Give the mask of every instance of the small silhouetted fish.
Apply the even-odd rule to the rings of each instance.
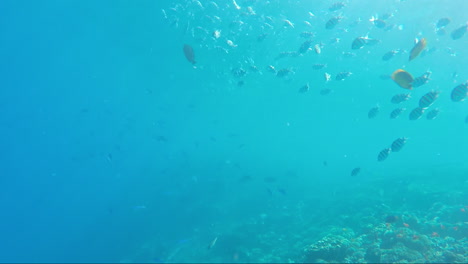
[[[327,29],[332,29],[340,22],[341,18],[342,17],[333,17],[331,18],[326,22],[325,27]]]
[[[299,53],[303,54],[307,52],[310,48],[312,43],[312,40],[308,40],[304,42],[300,47],[298,51]]]
[[[279,192],[283,195],[286,195],[287,194],[285,189],[283,188],[277,188],[278,192]]]
[[[399,217],[398,219],[398,216],[393,215],[389,215],[385,218],[385,222],[388,223],[393,223],[397,221],[398,221]]]
[[[377,28],[381,28],[382,29],[386,27],[387,25],[385,21],[381,19],[376,19],[378,18],[374,19],[370,22],[373,22],[374,24]]]
[[[157,136],[156,135],[156,140],[159,142],[167,142],[167,138],[165,136],[161,135]]]
[[[241,87],[242,86],[244,85],[244,81],[242,80],[241,80],[237,82],[237,86]]]
[[[391,103],[396,104],[402,103],[402,102],[406,101],[411,98],[410,94],[408,93],[401,93],[403,94],[398,94],[394,95],[391,99]]]
[[[433,109],[427,113],[426,117],[428,120],[432,120],[436,118],[440,112],[439,108],[434,108],[436,109]]]
[[[457,40],[464,36],[465,34],[468,30],[468,22],[467,24],[456,29],[451,33],[451,37],[453,40]]]
[[[345,7],[345,6],[344,2],[337,2],[333,4],[329,7],[329,11],[333,11],[331,12],[339,10],[344,7]]]
[[[189,45],[185,44],[183,48],[183,51],[185,56],[187,60],[193,64],[195,64],[196,63],[195,58],[194,52],[192,47]]]
[[[399,139],[394,140],[391,146],[391,151],[394,152],[398,152],[402,149],[406,142],[407,138],[403,137],[401,138],[397,138]]]
[[[405,108],[397,108],[393,110],[390,114],[390,118],[393,119],[394,119],[400,116],[402,112],[403,112],[407,109]]]
[[[235,68],[231,70],[231,72],[233,75],[234,76],[238,78],[244,77],[245,76],[247,72],[244,69],[240,68]]]
[[[309,84],[307,84],[303,86],[299,89],[299,93],[304,93],[309,91]]]
[[[376,107],[371,108],[368,113],[368,118],[371,119],[375,118],[379,112],[380,111],[380,107],[378,106],[374,106]]]
[[[322,96],[330,94],[330,93],[332,90],[328,88],[323,88],[325,89],[320,90],[320,95],[322,95]]]
[[[335,78],[335,80],[341,81],[345,79],[351,75],[353,73],[349,72],[341,72],[337,74]]]
[[[358,37],[354,39],[351,46],[352,49],[361,49],[366,43],[366,39],[363,37]]]
[[[415,78],[412,83],[412,87],[419,87],[427,83],[430,79],[431,72],[427,71],[429,72],[427,72],[420,76]]]
[[[468,114],[465,118],[465,124],[468,124]]]
[[[394,57],[399,51],[397,50],[392,50],[386,53],[382,56],[382,60],[387,61]]]
[[[386,148],[384,149],[380,152],[379,153],[377,159],[379,162],[382,161],[386,160],[387,159],[389,154],[390,154],[391,150],[390,148]]]
[[[419,101],[419,107],[422,108],[427,108],[434,103],[434,101],[439,97],[439,93],[440,92],[432,90],[434,91],[431,91],[422,96]]]
[[[303,38],[310,38],[315,36],[315,33],[306,31],[305,31],[301,33],[300,32],[300,36]]]
[[[415,108],[410,112],[409,116],[409,120],[416,120],[420,118],[423,114],[425,110],[425,108],[417,107]]]
[[[243,183],[244,183],[248,182],[252,180],[252,176],[248,175],[246,175],[242,176],[241,178],[239,178],[238,182]]]
[[[269,196],[273,196],[273,192],[270,188],[266,188],[267,192],[269,195]]]
[[[442,18],[437,21],[436,26],[438,28],[444,27],[448,25],[451,21],[451,19],[447,17],[443,18]]]
[[[270,65],[267,66],[267,71],[268,71],[275,74],[277,73],[276,68],[275,70],[274,66]]]
[[[343,57],[348,58],[352,58],[357,56],[356,53],[352,52],[343,52],[342,55],[343,53]]]
[[[351,172],[351,176],[356,176],[360,173],[361,169],[362,168],[356,167],[358,168],[354,168]]]
[[[288,57],[296,57],[298,54],[298,52],[294,52],[288,51],[286,52],[281,52],[277,57],[276,55],[275,60],[277,60]]]
[[[377,39],[373,39],[366,36],[364,37],[358,37],[353,40],[351,47],[353,49],[360,49],[365,45],[373,46],[381,42],[381,41]]]
[[[215,237],[208,246],[207,248],[208,250],[212,249],[215,245],[218,239],[218,237]]]
[[[459,102],[464,100],[468,95],[468,82],[456,86],[455,89],[454,87],[451,93],[451,100],[455,102]]]
[[[278,71],[277,70],[276,76],[281,78],[285,77],[291,73],[292,71],[288,69],[284,68],[285,69],[282,69]]]
[[[108,162],[112,162],[113,158],[113,157],[112,153],[108,153],[106,158]]]
[[[268,183],[272,183],[277,181],[276,177],[270,176],[266,176],[268,177],[264,177],[264,181]]]
[[[326,64],[314,64],[313,66],[312,64],[312,69],[317,70],[321,69],[327,66]]]

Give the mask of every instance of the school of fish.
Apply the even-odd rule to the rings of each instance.
[[[382,118],[380,112],[388,111],[384,118],[402,120],[402,114],[407,115],[406,119],[412,121],[418,120],[426,113],[426,120],[433,120],[447,112],[438,107],[434,107],[442,97],[460,105],[468,96],[468,81],[458,80],[458,75],[454,74],[454,83],[447,83],[445,88],[431,86],[432,79],[443,78],[437,75],[438,64],[428,65],[434,69],[416,70],[412,65],[438,51],[433,45],[437,38],[448,38],[452,41],[467,41],[468,24],[463,21],[454,21],[447,16],[433,21],[434,32],[416,35],[413,39],[403,38],[396,41],[400,46],[382,52],[378,50],[384,41],[374,37],[376,31],[383,32],[404,32],[405,26],[399,23],[397,8],[387,13],[376,14],[368,18],[351,19],[346,11],[353,3],[349,1],[329,2],[328,7],[316,13],[304,9],[302,18],[270,14],[264,10],[277,1],[262,1],[252,0],[202,1],[188,0],[161,11],[168,24],[184,33],[186,43],[180,43],[185,59],[192,65],[203,65],[204,58],[197,55],[215,56],[220,60],[232,59],[229,72],[226,78],[233,78],[232,83],[241,86],[248,83],[249,76],[255,75],[257,79],[268,79],[275,78],[290,84],[301,72],[320,73],[322,82],[306,80],[293,87],[292,92],[305,96],[315,93],[324,96],[331,96],[339,85],[346,87],[346,83],[357,75],[362,78],[363,73],[359,73],[344,66],[338,71],[332,71],[330,65],[354,60],[361,66],[360,57],[365,56],[368,64],[387,65],[394,62],[397,57],[405,58],[405,62],[395,66],[393,71],[377,76],[368,76],[369,79],[391,80],[382,88],[378,87],[374,89],[390,89],[394,91],[394,95],[383,102],[368,106],[367,119],[375,119]],[[398,137],[391,145],[380,150],[377,155],[378,163],[387,160],[392,153],[400,152],[407,141],[407,137]],[[338,51],[337,61],[322,60],[323,53],[336,52],[336,44],[346,41],[347,50]],[[257,59],[249,46],[270,43],[262,50],[272,49]],[[347,35],[351,28],[367,24],[368,29],[352,36]],[[293,63],[301,58],[306,58],[311,62],[306,69]],[[453,57],[457,55],[457,51],[450,47],[443,47],[446,56]],[[361,174],[361,167],[356,167],[351,170],[351,177]],[[414,96],[420,91],[424,91],[421,96]],[[246,44],[244,52],[238,52]],[[468,117],[460,122],[468,123]],[[326,86],[331,82],[334,86]]]

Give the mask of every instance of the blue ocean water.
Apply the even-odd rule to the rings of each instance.
[[[468,181],[468,100],[455,102],[451,98],[454,88],[468,81],[468,35],[455,38],[450,34],[467,23],[468,2],[427,0],[337,1],[240,0],[232,1],[166,1],[4,1],[0,2],[0,64],[2,75],[0,93],[0,147],[1,215],[0,262],[255,262],[466,262],[468,258]],[[431,71],[428,82],[411,90],[400,88],[389,76],[399,68],[417,77]],[[440,95],[419,120],[410,120],[409,115],[426,93],[436,89]],[[392,151],[382,162],[377,159],[380,152],[402,136],[408,139],[400,152]],[[428,45],[413,61],[407,60],[416,40],[426,39]],[[391,103],[391,97],[400,93],[410,93],[412,98],[398,105]],[[192,65],[183,54],[184,45],[192,46],[196,63]],[[351,49],[351,43],[360,36],[367,42],[361,49]],[[399,118],[389,119],[390,112],[397,107],[407,108]],[[441,111],[435,119],[427,120],[427,113],[436,108]],[[330,30],[324,26],[334,16],[340,21]],[[369,20],[373,17],[386,22],[382,29]],[[340,71],[352,73],[342,81],[335,80]],[[450,18],[449,25],[436,27],[440,18]],[[386,62],[381,56],[394,49],[396,54]],[[367,116],[372,107],[380,109],[374,119]],[[301,46],[310,39],[310,49],[300,52]],[[313,69],[314,64],[326,64],[322,69]],[[298,92],[307,84],[308,92]],[[287,76],[277,74],[283,69]]]

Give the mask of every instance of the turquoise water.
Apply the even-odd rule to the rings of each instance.
[[[452,102],[451,91],[468,80],[468,34],[454,40],[451,33],[467,23],[468,1],[418,1],[414,0],[344,1],[344,7],[333,12],[329,9],[335,1],[262,1],[258,0],[218,1],[3,1],[0,5],[0,65],[3,78],[0,90],[1,133],[0,142],[1,219],[0,262],[319,262],[468,262],[468,179],[468,101]],[[401,88],[387,76],[402,68],[417,77],[431,71],[429,82],[410,90]],[[436,89],[440,95],[419,120],[410,120],[409,115],[424,94]],[[408,139],[401,150],[378,162],[377,155],[402,136]],[[416,39],[426,38],[427,46],[415,60],[407,61]],[[391,103],[392,95],[409,92],[412,98],[398,105]],[[445,17],[451,18],[444,35],[437,33],[436,22]],[[183,44],[192,46],[196,62],[193,66],[184,56]],[[359,49],[350,48],[354,39],[367,36],[370,42]],[[397,119],[389,119],[390,112],[397,107],[407,108]],[[386,17],[384,29],[378,27],[368,19]],[[338,16],[340,21],[331,29],[324,28],[328,19]],[[435,119],[427,120],[427,112],[437,108],[441,111]],[[392,49],[399,51],[387,62],[381,57]],[[342,81],[335,80],[340,71],[353,73]],[[310,50],[298,53],[305,41],[311,40]],[[378,106],[379,112],[374,118],[367,117],[370,109]],[[289,72],[284,78],[276,75],[282,68]],[[323,69],[313,69],[313,64],[327,64]],[[301,37],[302,32],[309,32],[313,37]],[[350,176],[354,168],[361,168],[356,175]],[[308,83],[309,91],[298,92]],[[288,57],[277,57],[287,51]]]

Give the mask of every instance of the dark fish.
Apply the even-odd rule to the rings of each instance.
[[[245,76],[247,72],[244,69],[240,68],[235,68],[231,70],[231,72],[233,75],[234,76],[238,78],[244,77]]]
[[[366,43],[366,39],[363,37],[357,37],[357,39],[356,37],[352,43],[351,48],[354,49],[361,49]]]
[[[273,196],[273,192],[270,188],[266,188],[267,192],[269,195],[269,196]]]
[[[356,53],[352,52],[343,52],[342,55],[343,53],[343,57],[348,58],[352,58],[357,56]]]
[[[377,44],[381,42],[380,40],[376,39],[368,38],[367,36],[365,37],[358,37],[353,40],[351,47],[353,49],[360,49],[365,45],[372,46]]]
[[[241,80],[237,82],[237,86],[241,87],[242,86],[245,84],[243,80]]]
[[[330,93],[332,90],[328,88],[323,88],[325,89],[320,90],[320,95],[324,95],[322,96],[326,95],[330,94]]]
[[[412,83],[414,80],[414,79],[410,73],[404,70],[400,69],[397,69],[392,75],[392,79],[401,87],[407,89],[412,89]]]
[[[306,53],[310,48],[312,43],[312,40],[308,40],[304,42],[300,47],[298,52],[302,54]]]
[[[388,158],[389,153],[390,155],[391,150],[390,148],[386,148],[382,150],[378,155],[377,160],[380,161],[378,162],[383,161]]]
[[[415,108],[410,112],[409,116],[409,120],[416,120],[420,118],[423,114],[425,110],[425,108],[417,107]]]
[[[402,149],[406,142],[407,138],[403,137],[401,138],[397,138],[399,139],[394,140],[391,146],[391,151],[394,152],[398,152]]]
[[[264,181],[268,183],[272,183],[277,181],[276,177],[270,176],[268,176],[264,178]]]
[[[165,136],[159,135],[160,136],[156,136],[156,140],[159,142],[167,142],[167,138]]]
[[[386,20],[394,16],[394,14],[392,13],[385,13],[381,15],[380,14],[380,18],[384,20]]]
[[[342,17],[333,17],[331,18],[326,22],[325,27],[327,29],[332,29],[340,22],[341,18]]]
[[[195,64],[196,63],[195,58],[194,52],[192,47],[189,45],[185,44],[183,48],[183,51],[185,56],[187,60],[193,64]]]
[[[457,40],[464,36],[465,34],[468,30],[468,22],[467,24],[456,29],[451,33],[451,37],[453,40]]]
[[[335,80],[341,81],[345,79],[351,75],[353,73],[349,72],[341,72],[337,74],[335,78]]]
[[[281,52],[277,57],[276,55],[275,60],[277,60],[287,57],[295,57],[299,54],[296,52],[292,52],[288,51],[290,52]]]
[[[379,112],[380,111],[380,107],[378,106],[374,106],[376,107],[371,108],[368,113],[368,118],[371,119],[375,118]]]
[[[282,78],[282,77],[286,77],[286,76],[293,71],[290,70],[285,68],[283,69],[282,69],[278,71],[277,70],[276,76]]]
[[[259,70],[257,66],[253,65],[252,65],[249,67],[250,71],[257,73],[255,72],[259,72]]]
[[[454,87],[451,93],[451,100],[455,102],[459,102],[464,100],[468,95],[468,82],[456,86],[455,89]]]
[[[358,168],[354,168],[351,172],[351,176],[353,176],[353,177],[358,175],[360,173],[361,169],[362,168],[356,167]]]
[[[304,93],[309,91],[309,84],[307,84],[303,86],[299,89],[299,93]]]
[[[426,116],[427,120],[432,120],[436,118],[440,112],[439,108],[436,108],[428,112]]]
[[[396,104],[402,103],[402,102],[406,101],[411,98],[410,94],[408,93],[401,93],[403,94],[398,94],[394,95],[391,99],[391,103]]]
[[[278,192],[279,192],[283,195],[286,195],[287,194],[285,189],[283,188],[277,188]]]
[[[315,33],[306,31],[300,33],[300,37],[305,38],[310,38],[315,36]]]
[[[398,219],[398,216],[393,215],[389,215],[385,218],[385,222],[388,223],[393,223],[397,221],[398,221],[399,217]]]
[[[419,107],[422,108],[427,108],[434,103],[434,101],[439,97],[439,93],[441,92],[436,91],[432,90],[434,91],[431,91],[422,96],[419,101]]]
[[[405,108],[398,108],[394,109],[390,114],[390,117],[391,119],[395,119],[401,115],[401,113],[405,111],[407,109]]]
[[[427,44],[427,42],[425,38],[422,38],[417,42],[410,52],[409,61],[410,61],[416,58],[425,48]]]
[[[437,21],[436,26],[437,28],[441,28],[447,26],[451,21],[451,19],[447,17],[443,18],[442,18]]]
[[[241,178],[239,178],[238,182],[243,183],[244,183],[248,182],[252,180],[252,176],[248,175],[246,175],[242,176]]]
[[[393,50],[391,51],[390,51],[386,53],[382,56],[382,60],[387,61],[394,57],[399,51],[397,50]]]
[[[382,29],[386,27],[387,25],[385,21],[381,19],[375,18],[373,18],[369,21],[373,22],[373,23],[377,28],[381,28]]]
[[[321,69],[327,66],[327,64],[314,64],[313,66],[312,64],[312,69],[317,70]]]
[[[337,2],[333,4],[329,7],[329,11],[333,11],[331,12],[339,10],[347,5],[344,4],[344,2]]]
[[[468,124],[468,114],[465,119],[465,124]]]
[[[427,71],[429,72],[427,72],[420,76],[415,78],[412,83],[412,87],[418,87],[423,85],[427,83],[430,79],[431,72]]]

